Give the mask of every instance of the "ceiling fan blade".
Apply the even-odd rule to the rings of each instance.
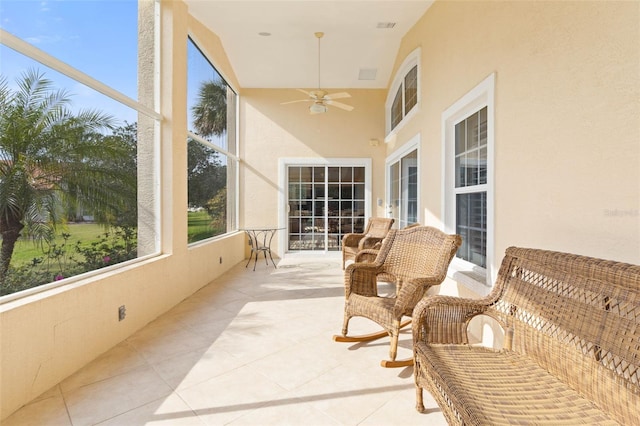
[[[324,98],[330,100],[344,98],[350,98],[351,96],[349,93],[345,92],[341,92],[339,93],[335,93],[326,95]]]
[[[347,111],[351,111],[355,108],[354,107],[343,103],[334,101],[329,99],[326,102],[327,105],[336,106],[334,107],[340,108]]]
[[[299,89],[295,89],[305,94],[310,97],[313,97],[311,93],[305,90],[301,89],[297,88]]]
[[[303,100],[297,100],[285,102],[279,103],[282,105],[290,104],[294,103],[305,102],[309,102],[313,100],[309,99],[305,99]]]

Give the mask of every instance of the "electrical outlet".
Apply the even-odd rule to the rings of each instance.
[[[118,308],[118,317],[119,321],[121,321],[125,319],[126,315],[126,310],[125,305],[123,305]]]

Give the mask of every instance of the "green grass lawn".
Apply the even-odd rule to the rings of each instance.
[[[90,223],[60,225],[54,241],[48,244],[21,237],[17,242],[11,260],[11,272],[6,278],[0,291],[0,295],[8,294],[50,282],[60,276],[64,278],[134,258],[136,254],[135,228],[130,238],[124,236],[122,229],[108,229],[102,225]],[[225,229],[217,229],[212,223],[212,218],[205,211],[201,212],[188,212],[188,242],[196,242],[223,233]],[[109,237],[105,237],[105,232],[110,232]],[[76,248],[79,241],[80,253]],[[66,240],[63,234],[68,234]]]
[[[190,243],[202,240],[213,236],[216,230],[211,224],[212,219],[206,211],[202,211],[198,212],[188,212],[188,242]]]
[[[92,243],[99,240],[107,230],[104,226],[93,223],[80,223],[78,224],[68,224],[59,228],[56,234],[55,244],[60,245],[64,243],[62,232],[71,235],[66,242],[68,253],[77,257],[74,248],[79,240],[83,246],[88,246]],[[189,212],[188,217],[188,241],[193,242],[208,238],[214,235],[216,230],[211,224],[212,218],[204,211],[200,212]],[[43,243],[28,239],[20,238],[16,244],[11,263],[14,268],[31,262],[35,258],[44,258],[46,255],[43,249]]]
[[[106,232],[106,228],[101,225],[93,223],[80,223],[78,224],[68,224],[58,229],[56,236],[55,243],[59,245],[64,243],[62,236],[62,232],[70,234],[67,245],[71,250],[78,241],[87,246],[96,241]],[[188,217],[188,241],[193,242],[208,238],[212,236],[216,230],[211,226],[211,218],[205,210],[201,212],[189,212]],[[20,238],[16,244],[12,259],[12,265],[17,266],[30,263],[32,259],[45,256],[42,247],[42,243],[28,239]]]
[[[82,223],[80,224],[69,224],[59,228],[56,234],[56,238],[54,242],[59,245],[65,242],[61,233],[67,233],[71,235],[67,241],[67,246],[72,250],[78,240],[84,245],[88,245],[92,242],[98,240],[100,236],[106,232],[106,228],[102,225],[91,223]],[[21,238],[17,242],[14,251],[11,264],[14,266],[19,266],[32,261],[32,259],[45,256],[42,243],[28,239]]]

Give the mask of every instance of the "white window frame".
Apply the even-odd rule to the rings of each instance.
[[[495,110],[495,73],[493,73],[442,113],[442,142],[443,162],[442,169],[444,173],[443,184],[442,216],[444,220],[445,233],[456,233],[456,193],[467,192],[486,191],[487,197],[487,230],[486,253],[486,268],[482,268],[472,263],[457,257],[454,258],[449,269],[449,276],[479,294],[486,294],[497,276],[497,268],[495,264],[494,241],[495,237],[494,216],[494,158],[495,134],[494,130]],[[461,189],[456,192],[455,183],[455,125],[486,106],[487,108],[487,183]]]
[[[372,180],[372,160],[369,158],[306,158],[280,158],[278,166],[279,185],[278,196],[278,227],[288,229],[288,207],[287,198],[288,190],[287,171],[290,166],[344,166],[365,167],[365,218],[371,217],[372,212],[371,208],[372,192],[371,184]],[[278,232],[278,248],[277,253],[278,257],[283,258],[288,251],[286,238],[288,238],[285,232]],[[312,255],[331,253],[327,249],[310,252]]]
[[[391,186],[393,185],[392,178],[391,167],[402,160],[406,156],[412,152],[417,150],[417,222],[421,223],[422,220],[421,215],[421,176],[420,155],[421,135],[418,133],[405,144],[389,156],[387,158],[385,162],[386,177],[385,194],[386,204],[385,215],[390,218],[392,215],[391,210],[392,197]]]
[[[417,47],[413,52],[409,53],[396,73],[393,82],[390,86],[385,104],[385,113],[386,133],[385,142],[392,140],[399,130],[406,125],[407,122],[420,110],[421,102],[421,48]],[[391,109],[396,95],[399,89],[404,86],[405,76],[417,65],[417,99],[416,103],[410,111],[404,111],[404,88],[403,95],[402,105],[403,111],[403,117],[399,123],[393,128],[391,126]]]

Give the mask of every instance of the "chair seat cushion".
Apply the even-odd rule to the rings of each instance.
[[[414,346],[416,353],[416,368],[423,370],[423,377],[434,377],[435,386],[429,382],[422,383],[438,398],[448,405],[452,400],[454,408],[463,407],[461,415],[463,424],[483,424],[487,425],[510,424],[548,424],[552,425],[577,424],[617,424],[591,402],[526,357],[509,351],[463,345],[426,344],[421,342]]]

